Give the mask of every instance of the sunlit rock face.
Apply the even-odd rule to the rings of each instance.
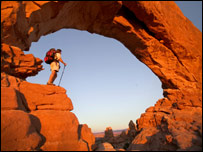
[[[24,151],[36,150],[51,151],[68,151],[70,150],[75,151],[90,150],[95,141],[95,138],[92,133],[90,128],[85,124],[81,125],[78,120],[74,113],[71,112],[73,109],[72,101],[70,99],[66,94],[66,90],[62,87],[28,83],[21,79],[8,75],[4,73],[1,73],[2,82],[1,87],[1,140],[2,150],[9,151],[19,150]]]
[[[3,43],[1,47],[1,70],[11,75],[24,79],[29,76],[33,76],[37,74],[39,70],[40,71],[43,70],[41,63],[44,61],[40,60],[42,59],[36,58],[31,54],[29,54],[25,55],[18,47],[10,46],[4,43]]]
[[[22,51],[29,50],[31,43],[38,41],[41,36],[49,34],[64,28],[72,28],[81,30],[85,30],[91,33],[95,33],[116,39],[126,46],[138,59],[149,67],[154,74],[158,76],[162,84],[164,98],[159,100],[153,107],[148,108],[144,114],[137,120],[137,131],[139,131],[128,150],[200,150],[202,147],[202,52],[202,33],[183,15],[181,11],[174,2],[162,1],[136,1],[132,2],[112,1],[111,2],[99,1],[84,2],[80,1],[1,1],[1,8],[1,71],[16,77],[16,81],[12,81],[13,83],[8,84],[5,74],[2,80],[3,87],[16,84],[18,79],[22,80],[29,76],[36,75],[39,71],[43,69],[41,65],[41,59],[36,58],[31,55],[25,55]],[[37,147],[46,147],[46,142]],[[34,143],[31,149],[36,149],[36,143]],[[3,145],[2,147],[9,147],[11,145]],[[40,117],[41,115],[37,113],[35,115]],[[10,144],[10,142],[6,142],[2,144]],[[10,136],[8,130],[6,135]],[[15,92],[11,88],[11,92]],[[4,115],[8,115],[5,111]],[[45,120],[45,118],[38,118]],[[140,138],[145,136],[147,138]]]

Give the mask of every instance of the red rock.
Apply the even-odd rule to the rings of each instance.
[[[80,130],[79,133],[79,138],[81,139],[86,143],[87,143],[88,150],[90,151],[94,150],[92,148],[95,142],[95,138],[91,131],[91,128],[88,128],[87,124],[82,124],[84,125],[79,125]]]
[[[71,100],[67,97],[65,89],[61,87],[28,83],[29,82],[23,81],[18,81],[15,77],[2,73],[2,80],[4,83],[4,87],[1,87],[1,99],[2,110],[7,110],[1,116],[5,118],[3,123],[1,125],[2,128],[7,128],[6,126],[9,126],[8,129],[1,129],[2,138],[2,142],[5,137],[10,135],[7,135],[16,131],[16,127],[20,127],[24,129],[23,133],[20,129],[20,133],[15,136],[10,136],[16,138],[14,139],[9,138],[3,143],[3,150],[54,150],[58,151],[65,150],[79,150],[77,151],[86,150],[90,150],[95,141],[94,137],[87,125],[82,125],[80,133],[78,132],[79,128],[79,123],[76,116],[72,112],[68,112],[73,109]],[[28,144],[26,142],[20,142],[22,137],[24,141],[31,140],[29,139],[24,139],[24,132],[27,134],[26,132],[28,124],[31,129],[34,128],[40,133],[40,141],[37,140],[35,141]],[[20,114],[17,116],[14,115],[19,113],[17,113],[10,115],[13,110],[11,109],[18,109]],[[25,115],[29,117],[29,122],[23,122],[28,120],[23,117]],[[16,125],[14,120],[19,120],[18,124]],[[21,127],[24,123],[28,123],[25,127]],[[39,143],[36,146],[33,144],[37,142]],[[9,124],[7,125],[6,123],[7,118]],[[16,145],[13,148],[10,144]],[[24,121],[20,121],[20,119],[25,119]],[[21,114],[24,109],[23,115]],[[31,138],[35,140],[34,137]]]
[[[163,140],[165,135],[165,139],[168,144],[166,144],[169,149],[173,147],[171,144],[177,144],[178,149],[181,150],[200,150],[201,148],[201,144],[202,138],[201,140],[202,128],[202,115],[201,113],[202,109],[200,108],[193,107],[180,110],[176,109],[171,109],[170,113],[168,113],[156,107],[154,108],[157,108],[156,114],[150,111],[148,111],[144,114],[137,120],[138,128],[142,130],[141,133],[136,136],[130,147],[130,149],[139,150],[157,150],[158,147],[155,148],[149,146],[148,149],[143,146],[144,147],[134,146],[140,143],[143,139],[138,137],[147,134],[145,135],[149,134],[148,131],[143,131],[143,127],[147,130],[150,126],[154,128],[157,126]],[[164,143],[162,143],[159,147],[160,149],[164,145]],[[146,146],[151,143],[146,142],[145,146]],[[198,137],[196,133],[197,131],[200,136],[199,135]],[[149,137],[152,138],[154,137]],[[152,143],[155,144],[157,143]]]
[[[1,87],[1,110],[21,110],[26,111],[26,110],[21,99],[20,94],[15,88],[11,87]]]
[[[17,89],[19,85],[19,84],[22,80],[13,76],[7,74],[3,72],[1,74],[1,87],[12,87]]]
[[[1,62],[2,62],[1,66],[1,70],[7,73],[8,74],[24,79],[29,76],[33,76],[37,74],[39,71],[43,70],[41,63],[44,61],[40,60],[42,59],[36,58],[31,54],[24,55],[24,53],[19,48],[12,46],[10,46],[6,44],[2,44],[2,51]]]
[[[127,150],[129,151],[134,150],[141,151],[145,150],[146,151],[158,151],[162,150],[167,151],[173,151],[177,148],[170,140],[170,143],[167,143],[166,140],[165,135],[164,133],[159,131],[157,128],[153,127],[149,128],[144,128],[143,129],[135,138],[132,142],[130,146],[129,146]]]
[[[30,119],[30,115],[20,110],[2,110],[1,113],[1,150],[4,151],[28,151],[39,150],[38,147],[42,140],[41,137],[31,123]]]
[[[86,143],[81,140],[79,140],[78,135],[78,129],[79,123],[77,117],[72,113],[68,111],[63,111],[43,110],[38,110],[36,111],[32,111],[31,114],[38,118],[38,122],[36,119],[32,119],[33,123],[42,136],[44,136],[45,140],[45,142],[40,148],[44,151],[73,151],[88,150]]]
[[[43,35],[54,32],[64,27],[68,28],[69,27],[79,29],[86,30],[114,38],[119,40],[127,47],[143,62],[151,68],[154,73],[161,79],[164,88],[182,88],[186,82],[196,85],[201,88],[202,83],[200,74],[197,74],[202,67],[201,62],[201,42],[202,38],[201,33],[190,21],[185,18],[181,11],[174,2],[126,2],[128,1],[120,2],[52,2],[46,1],[48,2],[23,2],[23,6],[18,10],[20,3],[2,2],[2,8],[3,12],[10,11],[15,15],[11,16],[4,14],[2,21],[4,38],[2,37],[3,41],[9,44],[13,42],[17,46],[23,50],[29,48],[32,41],[36,41]],[[197,68],[194,69],[189,62],[190,60],[197,64]],[[27,11],[21,12],[21,17],[17,19],[17,13],[24,10],[23,9]],[[64,21],[64,15],[67,18],[72,18],[72,20]],[[39,23],[43,23],[44,26],[38,26]],[[21,35],[14,32],[17,29]],[[193,51],[194,47],[197,51]],[[199,83],[193,82],[197,80]],[[133,19],[135,23],[132,24]],[[62,24],[55,24],[59,22]],[[24,41],[17,40],[18,37],[19,39]],[[165,14],[168,17],[164,17]],[[175,76],[178,79],[174,79]]]
[[[37,84],[33,84],[25,81],[25,82],[20,83],[19,90],[24,96],[28,106],[28,109],[33,110],[69,110],[69,111],[73,110],[73,106],[70,98],[68,98],[66,94],[66,90],[64,88],[56,86],[43,85]]]
[[[174,138],[170,135],[165,135],[165,137],[168,143],[172,143],[173,139]]]

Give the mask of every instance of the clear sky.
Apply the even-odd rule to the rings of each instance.
[[[33,42],[29,52],[25,52],[25,54],[34,54],[34,56],[44,59],[45,53],[51,48],[60,48],[62,51],[62,59],[68,64],[65,70],[60,86],[67,90],[67,95],[72,101],[74,108],[73,112],[77,117],[80,124],[86,124],[91,128],[93,132],[97,132],[104,131],[106,127],[111,126],[113,130],[128,128],[128,124],[130,120],[136,121],[147,108],[154,105],[159,99],[163,98],[163,91],[161,87],[161,83],[157,76],[145,65],[135,58],[127,48],[117,40],[99,35],[73,29],[63,29],[61,30],[46,36],[42,36],[38,42]],[[202,1],[179,1],[176,2],[186,17],[187,17],[192,21],[194,25],[202,31]],[[49,78],[50,72],[51,74],[49,65],[43,62],[42,64],[45,70],[39,72],[37,76],[27,78],[27,81],[33,83],[46,84]],[[61,64],[61,68],[57,78],[54,83],[58,85],[63,69],[63,64]]]

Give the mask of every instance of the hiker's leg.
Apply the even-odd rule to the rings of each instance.
[[[59,71],[59,63],[57,62],[53,62],[55,63],[54,70],[55,71],[52,83],[54,82],[57,76],[57,72]]]
[[[55,75],[54,73],[52,84],[54,82],[57,76],[57,71],[53,70],[55,71]]]
[[[48,83],[54,83],[52,82],[56,79],[53,77],[57,77],[54,75],[56,75],[56,71],[54,70],[53,70],[49,78]]]
[[[57,72],[59,71],[59,63],[57,62],[52,62],[50,65],[52,73],[51,73],[48,83],[49,85],[51,83],[52,85],[57,76]]]

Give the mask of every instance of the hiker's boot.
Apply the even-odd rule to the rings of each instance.
[[[47,81],[47,85],[51,85],[55,86],[55,84],[48,82]]]

